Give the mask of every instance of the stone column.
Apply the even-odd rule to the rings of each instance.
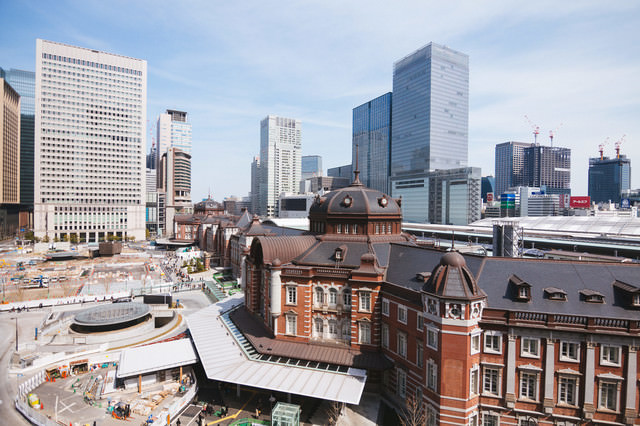
[[[625,414],[625,423],[628,425],[634,425],[636,418],[636,411],[635,407],[636,393],[637,363],[638,355],[636,347],[629,346],[628,350],[627,361],[626,390],[626,398],[624,414]],[[619,357],[623,357],[621,353]]]
[[[550,415],[553,411],[554,404],[554,381],[555,359],[555,342],[552,338],[547,338],[546,341],[545,367],[544,378],[545,387],[544,388],[544,399],[543,404],[545,413]]]
[[[584,395],[583,414],[586,419],[592,419],[595,409],[594,405],[595,373],[595,344],[592,342],[587,342],[586,346],[585,369],[585,385],[584,387],[585,391]]]
[[[516,371],[516,336],[510,334],[508,335],[507,356],[507,372],[506,377],[507,383],[505,401],[508,408],[514,408],[516,399],[515,391]]]

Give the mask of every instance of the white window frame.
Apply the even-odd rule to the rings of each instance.
[[[435,329],[437,328],[431,326],[427,326],[427,335],[426,346],[434,350],[438,350],[438,329]]]
[[[469,379],[469,396],[472,397],[478,396],[480,391],[480,370],[478,365],[474,365],[470,370]]]
[[[478,423],[478,415],[479,414],[475,413],[471,415],[469,419],[469,426],[479,426]]]
[[[610,412],[619,412],[620,406],[620,382],[613,380],[606,380],[600,379],[598,385],[598,410]],[[615,399],[614,404],[610,404],[609,397],[603,398],[604,394],[604,386],[608,387],[612,386],[615,390]],[[615,409],[610,407],[611,405],[615,405]]]
[[[328,337],[331,339],[337,339],[339,336],[339,328],[338,323],[336,319],[329,319],[328,322]]]
[[[398,331],[397,336],[397,354],[405,359],[407,355],[407,334],[401,331]]]
[[[371,293],[366,291],[360,291],[359,294],[359,311],[362,312],[371,312]]]
[[[324,334],[324,322],[322,318],[316,317],[313,321],[313,333],[315,337],[319,338],[323,338]]]
[[[479,353],[481,350],[481,333],[482,332],[479,331],[471,333],[470,342],[470,354],[473,355]]]
[[[407,324],[407,318],[408,316],[407,307],[402,305],[398,305],[397,314],[398,321],[403,324]]]
[[[482,387],[482,394],[487,396],[500,397],[501,395],[501,368],[494,366],[483,366]],[[491,391],[494,386],[495,388],[495,392]]]
[[[580,343],[573,341],[561,341],[560,343],[559,360],[565,362],[571,362],[578,363],[580,359]],[[575,356],[571,356],[570,351],[571,353],[571,347],[575,347]]]
[[[500,354],[502,353],[502,333],[498,331],[486,331],[484,334],[484,338],[483,349],[485,353]]]
[[[324,292],[325,293],[323,288],[317,285],[314,289],[314,304],[317,306],[321,306],[324,304],[325,296]]]
[[[297,287],[293,286],[287,286],[287,305],[297,305]]]
[[[518,390],[519,399],[529,401],[539,401],[539,379],[540,375],[536,372],[528,370],[523,370],[525,371],[520,371],[519,384],[519,392]],[[531,392],[531,385],[533,385],[533,392]]]
[[[403,399],[407,398],[406,397],[407,383],[407,372],[401,368],[397,368],[396,371],[397,372],[396,377],[396,389],[397,395]]]
[[[363,321],[360,321],[358,327],[358,343],[361,344],[371,344],[371,323]]]
[[[528,358],[534,358],[539,359],[541,350],[540,343],[540,339],[531,337],[521,337],[520,341],[521,351],[521,357]],[[531,351],[531,344],[533,343],[536,349],[535,353]]]
[[[386,316],[389,316],[389,300],[383,298],[382,301],[382,314]]]
[[[437,393],[438,383],[438,366],[433,359],[429,359],[427,362],[427,388]]]
[[[578,402],[579,382],[578,377],[571,375],[560,375],[558,378],[558,387],[557,396],[558,404],[573,406],[577,406]],[[569,394],[572,397],[568,397]]]
[[[388,324],[382,322],[381,327],[381,344],[383,348],[388,349],[389,347],[389,328]]]
[[[297,333],[297,316],[289,314],[290,315],[286,315],[286,334],[289,335],[294,335],[294,337]]]
[[[498,414],[488,413],[482,413],[482,426],[499,426],[500,424],[500,418]]]
[[[621,347],[617,345],[601,344],[600,347],[600,364],[604,366],[612,366],[619,367],[621,364]],[[615,360],[611,360],[611,354],[615,353]]]
[[[352,297],[351,288],[349,287],[344,287],[342,291],[343,297],[343,301],[344,307],[347,311],[351,309],[352,301]]]
[[[329,305],[332,306],[336,306],[338,301],[338,293],[337,289],[333,288],[330,288],[329,291]]]

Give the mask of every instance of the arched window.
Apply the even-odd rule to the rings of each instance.
[[[315,296],[315,304],[321,306],[324,302],[324,290],[320,287],[316,287],[314,294]]]
[[[351,308],[352,300],[351,288],[347,287],[346,286],[343,290],[343,298],[344,308],[348,310]]]
[[[331,288],[329,291],[329,304],[333,306],[335,306],[337,303],[337,295],[338,293],[336,289],[335,288]]]
[[[313,333],[314,337],[321,338],[323,337],[323,319],[321,318],[317,318],[315,319],[314,320],[314,328]]]
[[[329,336],[328,337],[332,339],[336,339],[338,336],[338,327],[337,320],[333,319],[332,319],[328,321],[329,330],[328,331]]]

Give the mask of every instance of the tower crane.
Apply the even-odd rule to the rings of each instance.
[[[619,159],[620,157],[620,150],[621,146],[625,139],[626,135],[627,134],[623,134],[623,135],[620,140],[619,140],[615,142],[616,158]]]
[[[532,128],[534,137],[534,142],[536,146],[537,144],[537,137],[540,132],[540,127],[532,122],[526,114],[524,117]]]
[[[609,142],[610,137],[608,137],[600,144],[599,145],[600,158],[601,162],[603,160],[603,156],[604,148]]]
[[[554,130],[550,130],[549,133],[549,135],[551,147],[553,147],[553,141],[554,137],[557,133],[558,130],[562,127],[563,123],[560,123]]]

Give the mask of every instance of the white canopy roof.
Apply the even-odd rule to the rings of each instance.
[[[348,374],[285,365],[269,362],[253,360],[247,357],[220,318],[221,314],[243,302],[243,295],[238,294],[201,310],[187,317],[190,332],[208,379],[283,392],[358,405],[366,380],[366,374],[363,370],[350,369]]]
[[[193,347],[190,339],[186,338],[177,340],[124,349],[121,353],[117,371],[117,378],[134,376],[196,363],[198,359]]]

